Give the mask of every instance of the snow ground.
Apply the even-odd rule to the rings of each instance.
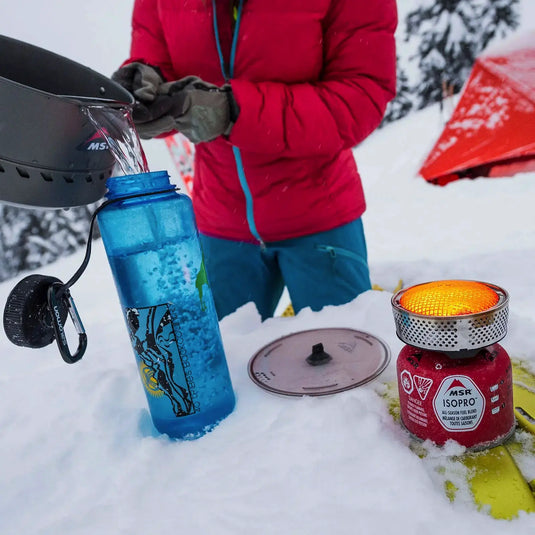
[[[102,244],[97,241],[88,271],[71,290],[89,336],[89,348],[82,362],[69,366],[62,362],[54,345],[38,351],[12,346],[1,332],[2,371],[0,377],[0,533],[7,535],[109,535],[180,531],[195,534],[235,535],[288,533],[314,535],[319,533],[382,535],[393,532],[441,535],[484,533],[491,535],[527,535],[533,533],[533,514],[510,521],[498,521],[475,510],[468,497],[451,504],[425,465],[407,449],[408,437],[391,419],[380,395],[382,384],[395,378],[395,358],[402,345],[395,334],[388,292],[371,291],[342,307],[329,307],[316,313],[304,309],[296,318],[275,318],[262,323],[253,305],[247,305],[222,321],[221,328],[237,401],[236,410],[212,432],[197,441],[175,442],[154,433]],[[508,179],[463,180],[441,188],[427,184],[415,174],[441,128],[439,110],[432,107],[377,132],[355,151],[369,203],[364,219],[373,281],[391,290],[401,277],[406,285],[445,278],[467,278],[491,282],[505,287],[511,295],[509,332],[502,344],[511,355],[523,359],[535,370],[534,318],[535,288],[535,173]],[[330,397],[294,399],[274,396],[256,387],[247,376],[247,362],[259,348],[283,334],[312,328],[337,326],[364,330],[384,340],[391,348],[392,362],[380,378],[362,387]],[[0,32],[54,50],[105,73],[111,73],[127,52],[131,1],[111,3],[52,0],[43,5],[23,0],[12,5],[0,24]],[[82,252],[39,270],[66,280],[79,267]],[[151,169],[172,168],[163,143],[146,143]],[[0,302],[4,302],[15,281],[0,283]],[[532,0],[523,0],[523,13],[535,20]]]

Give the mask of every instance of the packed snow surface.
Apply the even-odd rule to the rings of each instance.
[[[4,535],[52,535],[174,533],[229,535],[270,534],[361,534],[412,533],[424,535],[533,534],[535,516],[523,514],[511,521],[498,521],[475,509],[468,495],[451,504],[428,466],[408,449],[408,436],[391,418],[381,396],[385,382],[395,380],[395,359],[402,346],[395,333],[389,293],[402,278],[405,286],[432,280],[458,278],[481,280],[499,285],[510,292],[510,330],[501,345],[535,369],[535,210],[535,174],[522,174],[513,178],[462,180],[441,188],[426,183],[416,172],[443,127],[440,112],[434,106],[380,130],[354,151],[367,194],[368,210],[364,218],[373,282],[385,287],[385,291],[369,291],[348,304],[315,312],[305,309],[295,318],[277,317],[262,323],[254,305],[248,304],[221,322],[222,335],[237,400],[235,411],[214,430],[196,441],[173,441],[157,434],[152,426],[111,274],[101,242],[96,242],[89,268],[71,290],[89,337],[89,347],[82,361],[72,366],[63,363],[54,345],[38,350],[15,347],[1,335],[0,416],[0,532]],[[368,332],[387,342],[393,356],[387,370],[376,381],[334,396],[294,398],[273,395],[255,386],[246,373],[249,359],[264,345],[285,334],[319,327],[347,327]],[[62,2],[55,0],[44,3],[22,1],[11,4],[0,22],[0,32],[58,52],[108,75],[127,56],[131,2]],[[83,259],[81,252],[39,270],[67,281]],[[145,143],[150,168],[174,170],[162,141]],[[16,280],[0,284],[0,302],[4,303]],[[522,14],[535,20],[531,0],[523,0]]]

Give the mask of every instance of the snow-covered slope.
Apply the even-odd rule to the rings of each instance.
[[[388,292],[370,291],[345,306],[327,308],[317,314],[305,309],[295,318],[275,318],[262,323],[253,305],[247,305],[222,321],[221,328],[237,400],[235,412],[207,436],[193,442],[173,442],[154,433],[102,244],[97,241],[88,271],[71,290],[89,336],[89,349],[80,364],[66,366],[53,345],[41,350],[17,348],[0,335],[0,533],[7,535],[68,535],[175,533],[228,535],[271,534],[382,534],[396,532],[440,535],[484,533],[488,535],[532,535],[534,522],[532,514],[507,523],[476,512],[467,499],[451,504],[421,461],[407,449],[407,436],[393,423],[380,396],[383,381],[393,380],[395,358],[402,344],[396,339]],[[369,203],[365,219],[373,281],[392,289],[402,277],[406,284],[454,277],[484,280],[504,286],[511,294],[509,333],[503,344],[511,355],[525,359],[535,370],[534,316],[535,282],[535,173],[507,179],[460,181],[441,189],[426,183],[415,173],[441,128],[438,109],[427,109],[377,132],[355,151]],[[258,349],[275,338],[294,331],[333,325],[364,330],[388,342],[393,360],[382,376],[370,384],[332,397],[292,399],[270,395],[252,384],[247,373],[247,362]],[[53,0],[42,5],[24,0],[11,5],[0,21],[0,32],[48,47],[109,74],[127,52],[129,2],[109,3]],[[76,270],[83,252],[39,270],[66,280]],[[162,142],[147,143],[151,169],[171,168]],[[0,284],[0,300],[3,304],[16,280]]]

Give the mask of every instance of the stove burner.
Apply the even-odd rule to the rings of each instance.
[[[397,292],[391,299],[397,335],[405,344],[397,358],[397,369],[401,419],[408,431],[417,438],[432,441],[441,445],[451,438],[471,450],[483,449],[503,443],[514,430],[515,424],[512,391],[512,369],[509,355],[497,342],[507,334],[508,293],[496,285],[474,281],[448,280],[420,284]]]
[[[498,303],[499,299],[498,293],[488,285],[477,281],[451,280],[433,282],[414,286],[403,292],[400,298],[400,304],[405,310],[422,315],[443,317],[464,315],[487,311]]]
[[[449,353],[456,357],[471,357],[481,348],[494,344],[504,338],[507,332],[508,308],[508,294],[504,289],[491,284],[472,281],[441,281],[432,283],[426,283],[401,290],[392,297],[392,305],[397,335],[403,342],[420,348]]]

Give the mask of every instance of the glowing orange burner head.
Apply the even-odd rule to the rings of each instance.
[[[500,298],[497,292],[491,287],[481,282],[462,280],[444,280],[417,285],[406,290],[401,297],[399,303],[402,308],[410,312],[421,315],[440,317],[464,315],[487,311],[498,303]]]

